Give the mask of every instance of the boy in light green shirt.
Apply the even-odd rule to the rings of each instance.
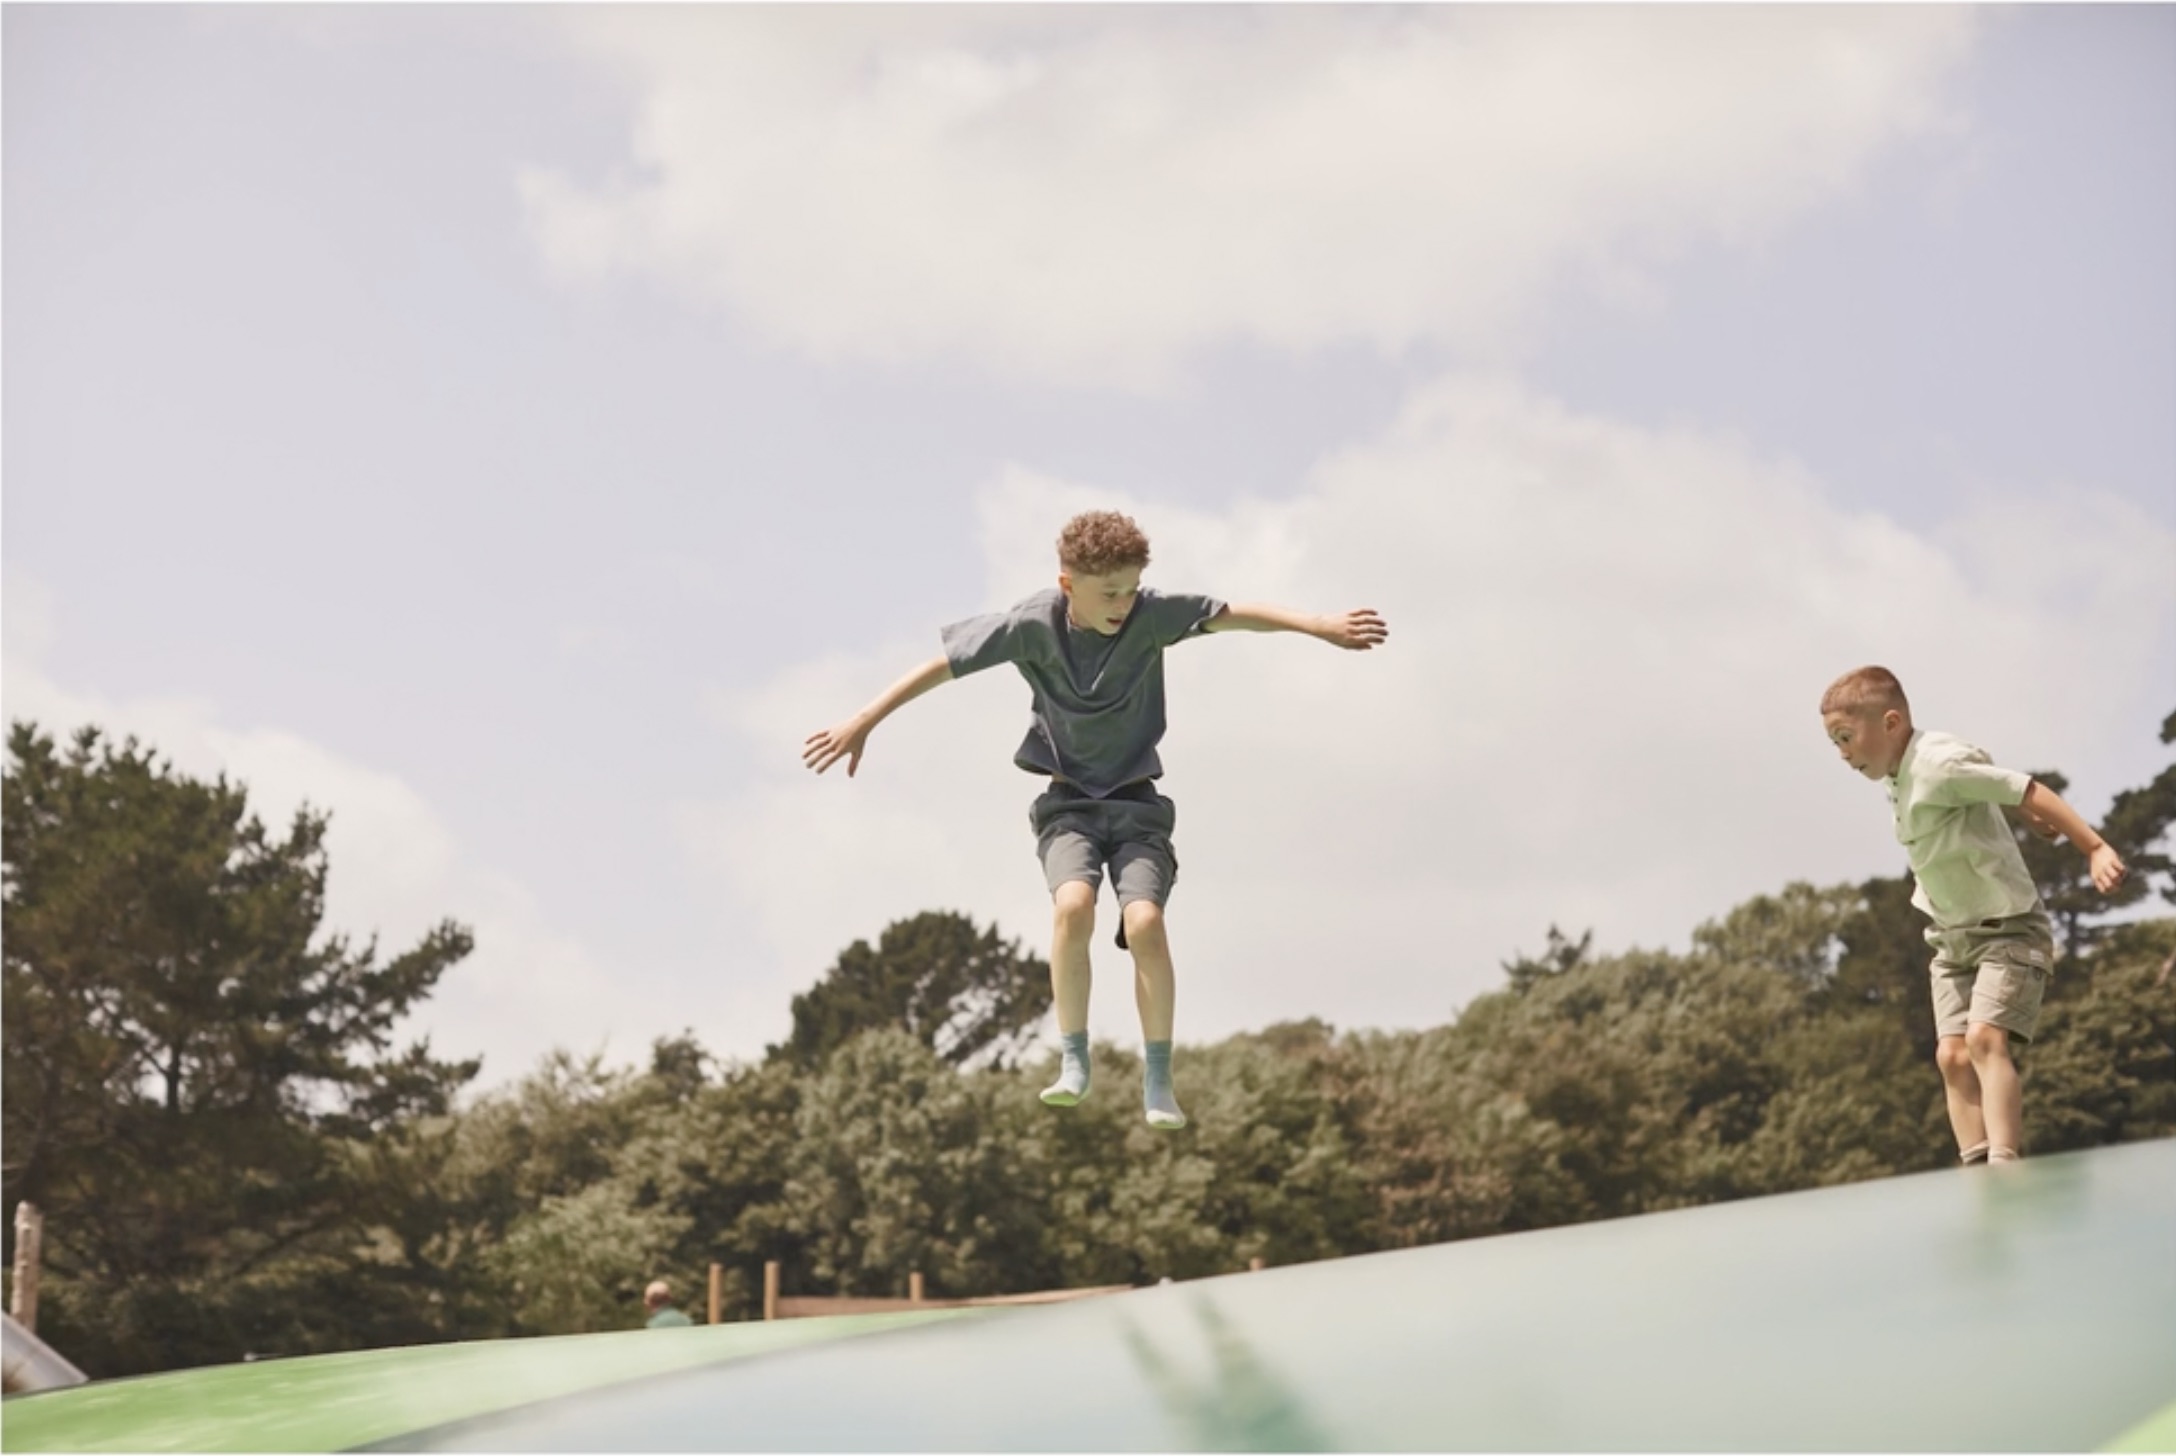
[[[1902,685],[1886,668],[1868,666],[1847,673],[1827,688],[1820,705],[1825,730],[1847,764],[1864,776],[1888,784],[1898,841],[1905,846],[1916,882],[1913,904],[1927,915],[1937,1039],[1936,1058],[1963,1163],[2016,1161],[2022,1145],[2021,1085],[2009,1050],[2009,1038],[2032,1039],[2053,955],[2052,927],[2000,806],[2020,806],[2028,825],[2045,838],[2065,837],[2087,855],[2094,884],[2104,895],[2119,887],[2128,871],[2119,855],[2061,797],[2026,774],[1998,767],[1984,751],[1944,733],[1915,729]]]

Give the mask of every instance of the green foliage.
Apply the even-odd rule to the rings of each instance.
[[[1922,1056],[1892,1018],[1877,1007],[1838,1007],[1800,1020],[1781,1033],[1771,1055],[1783,1079],[1767,1105],[1761,1125],[1744,1147],[1742,1181],[1747,1191],[1765,1193],[1836,1184],[1948,1165],[1951,1147],[1940,1084],[1931,1059],[1931,1038]]]
[[[785,1202],[808,1237],[810,1272],[819,1283],[848,1293],[902,1294],[912,1271],[921,1269],[936,1288],[955,1291],[994,1290],[1009,1279],[1045,1277],[1031,1209],[1020,1197],[1020,1169],[1015,1147],[1032,1103],[1002,1097],[1009,1079],[959,1074],[907,1031],[884,1029],[864,1033],[842,1047],[805,1083],[795,1121],[795,1144]]]
[[[2005,809],[2028,868],[2038,886],[2067,957],[2086,950],[2101,932],[2093,923],[2114,911],[2142,902],[2157,883],[2164,898],[2176,902],[2176,863],[2159,848],[2176,820],[2176,763],[2163,768],[2151,784],[2117,794],[2105,822],[2094,827],[2124,860],[2131,874],[2113,893],[2104,895],[2091,881],[2088,859],[2064,840],[2047,840],[2028,829],[2019,809]],[[2070,787],[2065,775],[2049,770],[2033,773],[2034,779],[2059,795]],[[2162,723],[2161,742],[2176,742],[2176,712]]]
[[[2044,1011],[2040,1039],[2020,1057],[2027,1098],[2029,1135],[2034,1151],[2049,1152],[2176,1134],[2176,994],[2170,986],[2170,966],[2176,963],[2176,920],[2162,919],[2117,927],[2087,965],[2073,969],[2063,995],[2051,998]]]
[[[249,813],[241,786],[179,777],[131,740],[117,749],[86,728],[64,753],[27,723],[12,725],[5,785],[5,1197],[36,1201],[48,1214],[46,1319],[80,1365],[107,1374],[239,1356],[261,1338],[308,1350],[339,1338],[344,1315],[311,1302],[329,1288],[356,1292],[369,1270],[358,1257],[361,1145],[410,1119],[440,1112],[477,1066],[434,1061],[423,1043],[390,1053],[391,1029],[471,947],[467,932],[448,921],[388,964],[336,934],[322,936],[326,816],[303,809],[280,839]]]
[[[2104,912],[2108,902],[2091,881],[2088,861],[2065,840],[2047,840],[2029,828],[2020,807],[2005,807],[2004,813],[2028,871],[2037,886],[2053,926],[2059,951],[2066,960],[2088,949],[2093,933],[2087,922]],[[2070,787],[2067,777],[2051,769],[2033,772],[2033,780],[2060,795]],[[2123,900],[2133,899],[2144,890],[2142,883],[2132,883],[2118,892]],[[2118,846],[2119,852],[2136,853],[2135,847]]]
[[[1539,957],[1517,956],[1503,964],[1510,990],[1523,995],[1535,985],[1550,978],[1568,973],[1578,966],[1591,949],[1594,934],[1590,928],[1575,944],[1563,935],[1556,925],[1548,926],[1546,948]]]
[[[388,966],[318,931],[323,821],[305,813],[282,841],[245,818],[239,789],[176,780],[135,749],[61,757],[19,729],[7,803],[7,1193],[47,1203],[51,1326],[71,1356],[109,1372],[271,1351],[623,1328],[641,1323],[640,1288],[661,1275],[699,1312],[709,1266],[722,1265],[725,1318],[757,1316],[763,1261],[780,1261],[789,1293],[902,1294],[917,1270],[937,1296],[1185,1278],[1579,1221],[1940,1167],[1954,1159],[1933,1047],[1926,946],[1908,875],[1757,896],[1694,930],[1689,953],[1596,951],[1591,930],[1505,962],[1505,984],[1434,1029],[1341,1033],[1313,1019],[1180,1049],[1174,1071],[1193,1124],[1174,1136],[1144,1126],[1134,1047],[1097,1046],[1094,1096],[1066,1111],[1039,1104],[1051,1061],[1022,1065],[1050,1003],[1045,963],[956,914],[932,911],[855,944],[794,1007],[792,1038],[758,1064],[720,1064],[689,1034],[658,1040],[640,1069],[554,1053],[523,1080],[457,1106],[449,1095],[470,1070],[385,1048],[385,1029],[468,944],[451,925]],[[2130,899],[2076,895],[2038,1040],[2020,1054],[2033,1152],[2176,1134],[2175,921],[2115,917],[2165,875],[2173,786],[2168,772],[2118,799],[2104,830],[2136,872]],[[2031,842],[2050,899],[2078,890],[2084,857]]]
[[[1529,1144],[1525,1155],[1554,1169],[1552,1201],[1517,1192],[1507,1215],[1518,1228],[1624,1214],[1753,1192],[1736,1167],[1738,1149],[1753,1136],[1782,1077],[1771,1059],[1776,1036],[1802,1013],[1803,997],[1790,980],[1766,969],[1741,966],[1715,959],[1636,952],[1589,961],[1527,994],[1478,998],[1454,1027],[1474,1086],[1495,1089],[1497,1138],[1513,1132]]]
[[[1047,1170],[1045,1239],[1067,1284],[1138,1283],[1231,1271],[1257,1256],[1281,1263],[1336,1256],[1361,1238],[1370,1203],[1356,1168],[1343,1106],[1339,1053],[1330,1027],[1314,1021],[1288,1024],[1188,1052],[1177,1069],[1178,1088],[1193,1124],[1179,1137],[1147,1128],[1139,1111],[1140,1060],[1130,1051],[1106,1044],[1096,1047],[1096,1091],[1089,1101],[1062,1114],[1040,1109],[1027,1166]],[[1008,1102],[1028,1107],[1052,1067],[1017,1079]]]
[[[446,1309],[465,1333],[554,1334],[639,1325],[639,1291],[652,1277],[669,1276],[686,1296],[703,1286],[707,1263],[696,1243],[696,1227],[724,1209],[712,1196],[721,1151],[746,1147],[748,1134],[739,1120],[716,1117],[722,1090],[707,1079],[708,1057],[691,1036],[658,1041],[647,1073],[607,1069],[597,1057],[578,1060],[562,1052],[547,1057],[529,1077],[418,1134],[414,1185],[397,1204],[414,1229],[402,1239],[408,1260],[459,1292]]]
[[[2157,884],[2162,899],[2176,904],[2176,860],[2159,849],[2176,825],[2176,762],[2164,767],[2149,785],[2117,793],[2101,831],[2125,858],[2132,872],[2132,881],[2113,900],[2119,906],[2138,902]],[[2176,743],[2176,712],[2172,712],[2162,723],[2158,740],[2164,744]]]
[[[1867,908],[1865,890],[1845,885],[1820,890],[1804,882],[1793,882],[1778,896],[1758,895],[1718,921],[1705,923],[1692,933],[1694,947],[1720,960],[1777,972],[1808,988],[1821,986],[1835,974],[1845,949],[1843,934],[1854,918]]]
[[[1835,970],[1824,990],[1828,1003],[1837,1009],[1855,1006],[1877,1011],[1913,1052],[1931,1060],[1936,1040],[1928,977],[1931,952],[1925,938],[1926,920],[1912,905],[1913,881],[1909,874],[1866,881],[1857,887],[1862,907],[1843,922],[1836,932],[1841,951]]]
[[[677,1129],[671,1150],[681,1176],[664,1186],[664,1196],[691,1219],[691,1235],[676,1253],[676,1267],[699,1273],[713,1260],[725,1265],[725,1318],[760,1315],[762,1286],[755,1276],[766,1260],[777,1259],[797,1282],[808,1279],[810,1238],[786,1199],[795,1153],[801,1152],[797,1122],[803,1091],[799,1070],[787,1064],[768,1062],[736,1069],[669,1120]]]
[[[1048,964],[998,936],[995,925],[978,933],[968,917],[952,912],[927,912],[886,927],[874,949],[857,939],[816,986],[792,1002],[793,1031],[783,1051],[806,1064],[818,1061],[863,1031],[883,1027],[900,1027],[951,1065],[1004,1064],[1027,1046],[1051,1003]]]
[[[626,1182],[618,1178],[597,1182],[572,1193],[545,1196],[537,1208],[515,1219],[488,1254],[494,1270],[512,1290],[516,1329],[537,1332],[600,1330],[627,1326],[639,1307],[629,1297],[668,1263],[672,1248],[688,1231],[688,1219],[654,1202],[645,1205],[631,1195]]]
[[[1530,1225],[1533,1220],[1517,1206],[1522,1197],[1547,1208],[1563,1207],[1574,1197],[1569,1179],[1553,1160],[1553,1128],[1539,1126],[1522,1099],[1481,1083],[1471,1062],[1477,1038],[1452,1026],[1421,1032],[1366,1032],[1346,1037],[1341,1047],[1345,1084],[1342,1099],[1356,1147],[1356,1173],[1372,1197],[1365,1237],[1372,1247],[1412,1247]]]

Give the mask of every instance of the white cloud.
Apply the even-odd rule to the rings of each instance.
[[[555,1045],[586,1053],[605,1045],[616,1060],[634,1056],[659,1028],[630,1025],[626,1007],[584,947],[556,928],[530,892],[511,876],[475,862],[440,814],[405,781],[276,727],[234,727],[208,700],[140,698],[118,701],[64,687],[47,666],[56,611],[51,592],[17,571],[5,583],[4,712],[63,742],[81,725],[94,724],[116,741],[132,734],[187,775],[208,779],[222,772],[247,788],[250,808],[277,834],[304,804],[329,812],[326,931],[346,933],[358,948],[376,933],[381,962],[410,947],[441,919],[456,919],[476,933],[477,950],[449,970],[430,999],[397,1032],[400,1043],[427,1033],[438,1056],[485,1056],[481,1087],[521,1076]]]
[[[1508,384],[1461,377],[1418,392],[1389,436],[1323,462],[1294,500],[1203,514],[1010,470],[982,498],[987,587],[960,614],[999,606],[1049,581],[1054,528],[1076,509],[1113,506],[1135,513],[1155,542],[1150,583],[1324,611],[1374,605],[1392,624],[1386,649],[1349,655],[1296,636],[1237,634],[1181,645],[1167,658],[1172,726],[1163,748],[1183,870],[1172,908],[1183,1040],[1318,1013],[1343,1026],[1432,1024],[1499,979],[1498,963],[1557,923],[1609,946],[1683,944],[1695,923],[1797,878],[1825,883],[1902,871],[1881,794],[1834,761],[1814,709],[1823,686],[1845,668],[1877,660],[1900,672],[1926,722],[1980,741],[2004,763],[2069,770],[2089,813],[2154,772],[2176,625],[2176,539],[2131,508],[2085,491],[2031,521],[2001,502],[1932,540],[1876,515],[1839,511],[1804,471],[1724,440],[1584,418]],[[938,647],[935,621],[714,703],[773,767],[741,800],[684,812],[689,844],[758,916],[776,966],[774,1036],[783,1032],[783,988],[896,917],[956,907],[1046,950],[1048,907],[1024,814],[1038,783],[1008,762],[1026,721],[1026,687],[1007,669],[953,683],[909,705],[876,732],[858,778],[808,775],[792,756],[807,732],[842,718]],[[1126,960],[1111,947],[1109,892],[1101,903],[1093,1024],[1099,1036],[1136,1037]]]
[[[1951,124],[1940,88],[1975,32],[1973,12],[1959,7],[878,7],[604,7],[567,12],[580,44],[625,69],[641,95],[629,173],[590,186],[541,167],[520,180],[539,250],[563,277],[646,274],[718,304],[775,338],[818,357],[904,360],[945,353],[1071,381],[1157,386],[1196,348],[1238,338],[1296,351],[1355,339],[1391,350],[1420,341],[1509,348],[1547,290],[1569,277],[1620,303],[1653,299],[1649,267],[1700,241],[1746,242],[1847,189],[1884,145]]]

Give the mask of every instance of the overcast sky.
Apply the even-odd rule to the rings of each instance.
[[[1050,584],[1057,527],[1086,507],[1132,512],[1155,544],[1149,584],[1318,611],[1379,608],[1393,638],[1364,656],[1288,636],[1214,637],[1173,651],[1165,759],[1183,869],[1171,907],[1182,1042],[1315,1014],[1340,1027],[1437,1025],[1558,924],[1607,948],[1671,945],[1753,893],[1902,871],[1882,798],[1826,748],[1814,703],[1838,671],[1874,660],[1900,672],[1925,723],[1979,741],[2007,766],[2064,771],[2089,818],[2168,760],[2155,735],[2176,685],[2176,7],[852,7],[8,6],[4,12],[4,711],[58,734],[83,721],[142,736],[189,773],[235,775],[274,822],[305,800],[331,811],[331,922],[395,951],[448,915],[479,936],[417,1024],[503,1081],[556,1045],[630,1062],[682,1027],[723,1055],[755,1057],[843,946],[923,909],[958,909],[1044,951],[1049,911],[1025,817],[1037,783],[1011,766],[1028,690],[1007,671],[944,687],[880,728],[856,780],[802,770],[798,746],[937,650],[940,626]],[[1128,966],[1099,933],[1096,1034],[1136,1040]]]

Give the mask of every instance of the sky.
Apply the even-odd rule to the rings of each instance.
[[[238,778],[271,824],[306,803],[331,812],[328,926],[394,953],[449,916],[478,938],[407,1029],[502,1084],[557,1046],[624,1064],[685,1029],[723,1058],[757,1058],[842,948],[922,910],[958,910],[1044,953],[1050,912],[1026,819],[1038,783],[1011,765],[1029,693],[1004,670],[945,685],[878,728],[857,778],[808,773],[799,746],[937,652],[939,628],[1054,583],[1056,531],[1080,509],[1126,510],[1153,541],[1147,584],[1318,613],[1375,607],[1392,638],[1366,655],[1287,635],[1222,635],[1172,649],[1165,762],[1182,871],[1169,909],[1182,1043],[1314,1015],[1347,1029],[1440,1025],[1557,925],[1608,950],[1673,946],[1753,894],[1902,872],[1883,797],[1826,746],[1815,705],[1828,680],[1866,661],[1898,671],[1920,718],[2023,770],[2060,769],[2089,819],[2168,762],[2156,735],[2176,682],[2176,7],[215,6],[9,5],[0,10],[0,708],[58,736],[85,722],[153,744],[180,772]],[[1130,967],[1099,932],[1092,1030],[1134,1043]]]

